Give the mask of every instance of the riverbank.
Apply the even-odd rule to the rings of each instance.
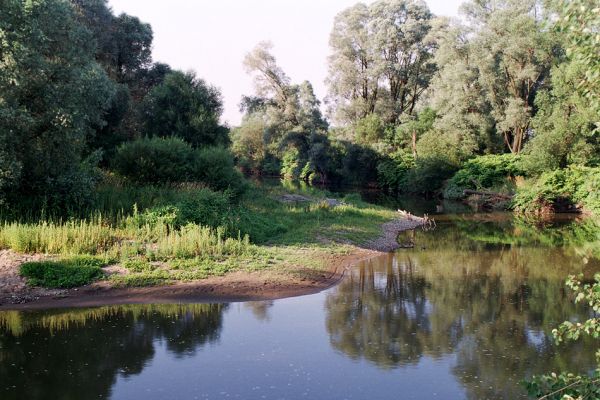
[[[259,203],[266,206],[264,211],[289,227],[265,244],[246,244],[243,252],[200,258],[158,258],[150,262],[147,256],[123,257],[119,260],[109,260],[102,268],[106,279],[80,287],[65,289],[32,287],[20,273],[22,263],[64,259],[65,255],[23,254],[9,249],[0,251],[0,309],[22,309],[93,306],[112,304],[192,302],[205,301],[218,302],[260,300],[268,300],[314,293],[335,285],[343,276],[346,270],[361,261],[398,248],[396,237],[400,231],[414,229],[424,224],[426,220],[410,215],[402,215],[390,210],[360,202],[337,199],[318,199],[324,194],[317,192],[303,194],[305,201],[295,196],[291,205],[289,195],[301,195],[270,190],[268,195],[260,201],[252,201],[244,206],[256,208]],[[193,278],[201,273],[196,264],[202,264],[202,279]],[[147,247],[155,248],[153,242]]]

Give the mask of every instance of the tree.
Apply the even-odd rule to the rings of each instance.
[[[323,161],[329,145],[323,143],[323,137],[329,127],[320,110],[320,102],[317,98],[310,82],[306,81],[298,85],[292,84],[290,79],[278,64],[272,52],[272,43],[261,42],[245,57],[244,64],[246,69],[254,78],[256,94],[252,96],[243,96],[240,108],[245,114],[242,124],[233,134],[233,149],[238,159],[244,167],[254,172],[259,173],[266,169],[271,173],[273,164],[282,164],[282,170],[276,172],[293,179],[298,179],[304,170],[306,179],[316,179],[317,175],[322,178],[330,176]]]
[[[530,132],[535,95],[545,85],[552,63],[557,55],[558,47],[553,34],[542,28],[542,20],[538,17],[540,5],[537,0],[504,0],[500,1],[485,0],[466,3],[462,9],[471,23],[471,34],[475,36],[472,42],[474,62],[479,71],[479,82],[484,90],[489,103],[497,132],[501,134],[509,150],[513,153],[519,153]]]
[[[177,71],[168,74],[162,83],[152,89],[145,98],[142,107],[142,118],[145,134],[149,136],[156,136],[161,137],[176,136],[197,147],[209,145],[223,145],[228,144],[228,129],[219,123],[219,119],[222,113],[222,103],[221,94],[218,89],[205,83],[203,80],[196,78],[195,74],[191,72],[185,73]]]
[[[534,135],[525,148],[523,162],[528,172],[534,175],[560,168],[567,168],[570,164],[587,165],[598,165],[600,161],[600,144],[597,132],[595,132],[595,125],[598,115],[591,102],[577,88],[579,80],[585,75],[581,68],[581,64],[569,61],[554,67],[551,77],[552,89],[541,92],[536,99],[537,113],[533,120]]]
[[[397,124],[403,114],[412,114],[421,95],[428,85],[433,69],[431,61],[434,45],[427,38],[431,25],[432,14],[424,3],[410,0],[380,0],[369,6],[358,4],[344,11],[336,16],[330,42],[333,52],[329,59],[329,101],[336,110],[336,117],[341,123],[355,122],[371,113],[377,113],[386,123]]]
[[[112,99],[115,89],[95,59],[94,41],[88,30],[78,23],[71,3],[65,0],[42,0],[34,2],[7,0],[2,5],[3,16],[0,20],[0,155],[1,171],[0,186],[4,197],[25,196],[49,207],[62,210],[83,205],[91,194],[93,181],[89,163],[84,162],[83,155],[87,142],[95,127],[104,125],[103,116]]]
[[[392,140],[393,144],[402,147],[410,147],[412,152],[413,158],[417,159],[417,142],[425,133],[433,129],[434,123],[436,119],[436,112],[430,108],[425,108],[415,117],[405,122],[396,128],[394,136]]]
[[[567,54],[572,62],[580,66],[584,73],[577,82],[577,88],[590,102],[592,106],[600,116],[600,58],[598,54],[598,48],[600,41],[600,8],[595,0],[572,0],[557,3],[559,16],[558,27],[565,38]],[[596,124],[600,124],[597,119]]]
[[[474,50],[470,40],[467,28],[457,22],[444,19],[438,19],[434,32],[438,46],[434,60],[438,68],[431,83],[428,104],[436,111],[437,117],[433,124],[434,128],[445,135],[452,136],[460,147],[462,152],[469,155],[478,152],[495,152],[501,149],[502,143],[498,146],[494,136],[494,121],[490,114],[491,108],[486,96],[485,89],[479,80],[480,76],[479,68],[475,61]]]

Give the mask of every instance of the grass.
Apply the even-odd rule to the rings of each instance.
[[[27,278],[28,284],[35,286],[41,286],[49,288],[69,288],[86,285],[103,277],[104,274],[101,268],[104,264],[102,260],[90,257],[76,257],[57,261],[50,261],[30,262],[22,264],[20,268],[21,275]]]
[[[351,251],[351,244],[361,244],[379,235],[381,224],[395,217],[394,211],[364,203],[354,195],[342,199],[343,205],[331,207],[323,200],[332,194],[317,190],[278,186],[272,187],[253,187],[248,194],[237,203],[231,202],[222,216],[210,215],[211,221],[223,221],[223,226],[209,226],[188,222],[176,213],[185,206],[185,216],[198,221],[197,215],[206,215],[207,205],[194,196],[194,190],[206,190],[187,187],[161,188],[157,190],[159,200],[140,199],[144,207],[134,205],[128,213],[121,210],[107,210],[106,200],[110,199],[119,206],[131,203],[135,196],[153,193],[149,188],[121,188],[115,185],[111,191],[103,186],[102,205],[103,215],[97,210],[90,218],[65,221],[51,219],[25,222],[9,221],[0,225],[0,247],[24,253],[39,253],[64,257],[61,261],[40,263],[41,267],[26,266],[23,272],[31,284],[52,287],[72,287],[100,277],[95,275],[75,257],[86,256],[107,264],[120,264],[123,272],[109,278],[115,286],[145,286],[200,279],[222,275],[236,270],[257,271],[271,268],[289,270],[310,268],[314,270],[326,268],[323,261],[324,257],[333,254],[344,254]],[[278,200],[283,194],[299,193],[314,199],[309,203],[284,203]],[[163,218],[162,209],[169,209],[169,218]],[[80,270],[90,273],[83,280]],[[175,220],[183,223],[173,224]]]

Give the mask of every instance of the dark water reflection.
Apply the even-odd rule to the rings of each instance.
[[[597,228],[592,222],[559,221],[542,227],[494,215],[475,215],[439,220],[436,231],[407,233],[399,239],[415,248],[368,261],[351,271],[340,285],[322,294],[278,301],[223,305],[214,304],[126,306],[39,312],[0,312],[0,399],[173,399],[216,398],[271,399],[411,399],[512,399],[524,397],[518,382],[531,374],[557,370],[588,371],[594,367],[594,342],[582,342],[557,349],[550,338],[551,329],[563,320],[587,317],[586,310],[575,307],[563,284],[567,274],[583,272],[589,277],[600,268]]]

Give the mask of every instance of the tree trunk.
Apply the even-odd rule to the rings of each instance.
[[[412,150],[413,156],[415,159],[416,161],[417,157],[417,151],[416,146],[417,138],[417,134],[416,130],[413,130],[412,133]]]

